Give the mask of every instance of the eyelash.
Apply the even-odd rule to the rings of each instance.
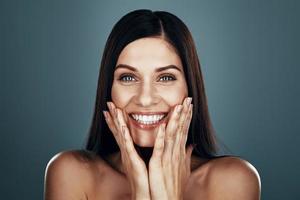
[[[132,82],[130,80],[128,81],[129,80],[124,80],[125,77],[130,77],[134,78],[135,77],[129,74],[124,74],[126,75],[121,75],[119,79],[117,79],[123,82]],[[171,80],[165,80],[161,82],[175,81],[176,79],[174,76],[170,75],[164,75],[159,78],[166,77],[173,79]]]

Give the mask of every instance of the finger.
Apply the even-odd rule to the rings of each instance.
[[[133,161],[139,161],[141,160],[134,146],[132,138],[130,135],[130,132],[125,122],[124,118],[123,113],[120,109],[117,108],[115,109],[116,113],[116,118],[123,134],[121,135],[123,136],[122,138],[124,142],[124,146],[126,151],[127,151],[129,157],[136,159]]]
[[[122,159],[126,159],[127,155],[126,155],[127,153],[125,148],[124,135],[120,126],[117,116],[117,109],[113,103],[114,102],[107,102],[107,106],[108,106],[110,112],[107,114],[109,115],[110,127],[112,127],[114,129],[115,135],[114,135],[116,139],[119,146],[122,157]]]
[[[108,107],[110,112],[111,118],[112,116],[112,121],[113,121],[115,125],[117,130],[120,131],[121,131],[121,127],[119,125],[117,117],[117,113],[115,105],[114,106],[113,102],[107,102]]]
[[[186,144],[188,136],[189,129],[192,118],[193,112],[193,104],[190,104],[188,113],[186,118],[186,122],[183,128],[182,134],[182,138],[180,142],[182,142],[178,145],[180,146],[180,150],[183,154],[185,152]]]
[[[196,145],[193,144],[189,145],[189,146],[186,150],[187,159],[188,157],[190,159],[194,148],[195,146]]]
[[[169,163],[171,159],[173,150],[174,142],[175,144],[176,131],[178,127],[178,122],[182,109],[182,105],[177,105],[173,110],[167,125],[165,133],[165,151],[163,156],[165,161]]]
[[[107,111],[103,111],[104,117],[105,115],[105,120],[114,137],[119,145],[120,145],[120,136],[118,136],[118,131],[115,125],[109,112]]]
[[[127,127],[127,123],[126,125],[124,118],[123,113],[120,109],[117,108],[115,109],[116,113],[116,118],[120,127],[125,126]]]
[[[155,161],[160,162],[161,162],[161,158],[163,154],[164,146],[165,129],[165,123],[163,123],[163,124],[159,126],[159,128],[156,138],[153,151],[151,159],[153,158]]]
[[[183,128],[186,123],[186,119],[189,112],[189,110],[192,99],[193,98],[189,97],[188,98],[187,97],[183,103],[183,108],[179,121],[179,126],[181,132]]]
[[[130,137],[129,131],[125,122],[123,118],[123,115],[119,108],[115,108],[116,118],[117,123],[120,128],[120,136],[122,143],[122,144],[124,148],[124,152],[123,153],[127,154],[125,155],[124,155],[128,161],[129,157],[130,159],[130,153],[132,152],[129,152],[127,146],[128,140],[131,140],[131,135]],[[126,137],[127,135],[127,139]]]
[[[193,143],[191,146],[190,144],[186,151],[186,168],[189,173],[191,170],[190,165],[191,167],[191,158],[193,150],[195,146]]]
[[[124,137],[125,147],[128,157],[134,164],[139,164],[144,162],[138,154],[134,146],[133,141],[130,135],[129,130],[127,127],[128,126],[122,126],[123,131],[124,133]]]
[[[125,149],[127,152],[130,158],[132,157],[137,160],[134,161],[139,161],[140,159],[138,158],[140,158],[134,146],[132,138],[130,135],[130,132],[124,119],[123,113],[120,109],[116,108],[116,116],[118,123],[121,128],[123,138],[122,136],[122,138],[124,142]]]
[[[155,141],[153,152],[151,158],[149,162],[149,177],[150,189],[152,193],[152,198],[155,199],[169,199],[166,197],[164,197],[164,191],[167,191],[166,185],[161,183],[166,183],[164,179],[164,178],[169,175],[165,173],[163,169],[162,162],[162,157],[164,149],[164,144],[165,130],[166,124],[164,123],[159,126],[157,135]],[[160,186],[159,190],[155,192],[153,192],[156,187]],[[169,174],[172,171],[168,170]]]
[[[127,153],[129,153],[130,156],[130,153],[136,153],[137,155],[135,148],[133,148],[134,150],[134,152],[128,152],[127,146],[126,147],[126,142],[130,142],[131,143],[130,145],[134,147],[132,139],[130,135],[130,132],[124,119],[123,113],[120,109],[116,108],[116,116],[118,123],[121,128],[121,130],[123,134],[122,133],[122,138],[124,142],[124,144],[126,148]],[[127,135],[127,141],[125,137],[125,136]]]
[[[183,134],[184,129],[187,124],[187,117],[189,113],[189,107],[191,103],[192,98],[190,97],[189,97],[185,99],[183,103],[183,108],[179,119],[178,126],[177,130],[175,143],[174,148],[174,154],[177,155],[174,159],[178,159],[177,157],[179,156],[180,152],[183,153],[179,150],[181,150],[181,142],[183,138],[184,132]]]
[[[124,138],[124,134],[121,127],[126,125],[123,119],[123,115],[118,113],[120,113],[120,112],[118,108],[117,109],[113,102],[108,102],[108,106],[111,112],[112,120],[113,121],[117,131],[118,135],[120,139],[119,140],[121,144],[121,145],[123,148],[125,144]]]
[[[178,124],[180,117],[181,111],[182,113],[183,106],[180,104],[175,106],[172,112],[166,128],[166,140],[174,140],[175,135],[176,131],[178,128]]]
[[[124,146],[124,140],[122,135],[124,135],[118,131],[115,126],[115,124],[112,120],[112,118],[110,114],[106,111],[104,111],[105,118],[108,125],[111,130],[112,130],[113,134],[114,137],[119,147],[122,161],[123,163],[127,162],[128,158],[127,158],[128,156],[126,150]],[[126,169],[125,169],[126,171],[128,170]]]
[[[130,140],[129,143],[130,141],[133,145],[132,139],[130,135],[129,130],[127,126],[123,117],[123,114],[121,110],[117,108],[115,109],[117,122],[118,123],[121,130],[122,136],[122,140],[126,153],[126,157],[129,158],[131,154],[131,153],[135,153],[133,152],[129,152],[128,147],[128,140]],[[135,148],[134,149],[135,151]]]

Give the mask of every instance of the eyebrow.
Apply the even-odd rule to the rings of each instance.
[[[155,72],[159,72],[169,69],[175,69],[181,72],[181,69],[178,67],[174,65],[168,65],[166,66],[157,68],[155,71]],[[120,68],[125,68],[135,72],[137,72],[137,69],[129,65],[123,64],[118,64],[115,69],[116,70]]]

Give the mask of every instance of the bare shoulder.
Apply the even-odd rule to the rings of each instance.
[[[223,157],[211,160],[202,167],[201,168],[205,169],[205,178],[201,177],[201,179],[199,177],[199,182],[201,181],[201,186],[206,185],[205,193],[206,199],[212,200],[216,199],[233,200],[237,199],[250,200],[259,200],[260,198],[261,183],[259,174],[254,166],[247,161],[243,159],[236,157],[229,156],[231,157]]]
[[[72,150],[68,151],[61,152],[52,157],[48,163],[45,172],[45,186],[44,197],[46,200],[59,199],[87,199],[86,193],[97,177],[101,176],[101,171],[98,163],[100,162],[99,157],[92,153],[87,151],[79,150]],[[97,172],[98,176],[94,176]]]

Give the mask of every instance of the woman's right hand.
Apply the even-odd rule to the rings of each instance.
[[[150,194],[149,185],[148,174],[146,166],[144,162],[141,158],[136,151],[128,128],[125,122],[122,111],[116,107],[111,101],[107,103],[109,111],[103,111],[104,117],[105,115],[106,122],[118,144],[120,150],[122,161],[123,169],[125,170],[126,176],[130,183],[132,195],[132,199],[150,199]]]

